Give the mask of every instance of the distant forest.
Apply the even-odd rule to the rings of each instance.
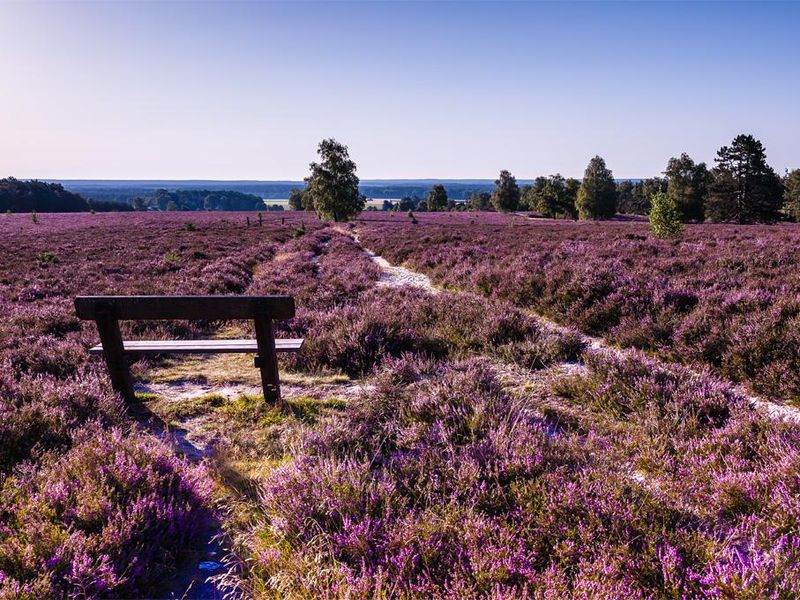
[[[65,188],[88,198],[121,202],[131,204],[136,197],[151,198],[161,190],[175,191],[182,190],[205,190],[209,192],[227,192],[234,191],[257,196],[268,200],[287,199],[293,188],[302,188],[305,184],[301,181],[210,181],[198,180],[194,181],[162,180],[147,181],[79,180],[58,180]],[[425,196],[432,185],[440,183],[446,186],[450,198],[456,200],[467,200],[473,193],[487,191],[491,192],[494,188],[494,180],[363,180],[359,186],[359,192],[368,198],[380,199]],[[527,183],[521,179],[519,183]]]
[[[263,201],[259,196],[229,190],[218,191],[202,190],[183,190],[169,191],[165,189],[159,189],[150,197],[137,197],[132,200],[132,205],[135,210],[188,211],[236,211],[267,210]]]
[[[68,191],[60,184],[33,180],[29,181],[23,181],[11,177],[0,180],[0,212],[88,212],[92,210],[100,212],[109,211],[127,211],[134,210],[129,205],[113,202],[85,198],[79,194]]]
[[[7,212],[111,212],[140,210],[183,211],[211,210],[216,211],[249,211],[282,209],[282,207],[267,207],[259,196],[228,190],[185,190],[169,191],[165,189],[151,190],[147,196],[136,196],[125,202],[107,199],[87,198],[81,194],[66,190],[62,184],[33,180],[24,181],[10,177],[5,179],[0,179],[0,212]]]

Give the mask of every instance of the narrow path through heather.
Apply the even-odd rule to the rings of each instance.
[[[384,258],[365,247],[360,241],[356,232],[339,231],[351,237],[364,251],[369,258],[384,270],[385,277],[380,280],[379,285],[395,286],[411,285],[425,289],[432,293],[441,292],[433,284],[428,276],[402,266],[393,265]],[[746,398],[751,405],[762,413],[771,418],[782,419],[800,423],[800,409],[778,403],[750,393],[744,385],[713,375],[719,380],[725,384],[736,393]],[[602,338],[590,336],[569,328],[533,311],[527,310],[529,314],[538,320],[542,326],[552,331],[563,332],[578,332],[589,351],[600,353],[610,353],[620,357],[633,354],[636,350],[617,347]],[[694,375],[701,376],[699,372],[687,366],[679,366]],[[664,368],[670,370],[671,364],[659,362]]]

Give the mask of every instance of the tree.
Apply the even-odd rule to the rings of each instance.
[[[800,221],[800,168],[787,173],[784,179],[784,196],[785,202],[784,209],[788,216],[795,221]]]
[[[406,212],[412,212],[416,207],[416,203],[413,197],[405,196],[400,199],[398,206],[398,210]]]
[[[427,211],[442,211],[447,209],[448,203],[448,198],[446,190],[442,184],[435,184],[428,193],[427,206]]]
[[[523,185],[520,189],[520,199],[519,208],[523,208],[532,211],[539,211],[540,197],[547,183],[547,177],[539,176],[534,180],[533,185]]]
[[[476,192],[471,193],[466,203],[468,210],[475,211],[488,211],[491,207],[491,194],[487,192]]]
[[[720,148],[715,159],[717,165],[712,171],[713,180],[706,208],[706,217],[717,222],[735,222],[739,223],[772,222],[778,220],[783,200],[783,187],[780,178],[767,163],[765,150],[762,144],[751,135],[739,135],[732,141],[731,145]]]
[[[683,215],[679,208],[677,203],[673,197],[666,193],[660,192],[653,196],[652,201],[652,205],[649,216],[651,230],[654,236],[660,238],[666,238],[677,237],[683,229],[682,219]]]
[[[667,189],[667,182],[666,178],[656,177],[638,181],[634,184],[632,192],[631,205],[629,206],[621,205],[618,199],[618,212],[629,214],[633,214],[644,215],[648,214],[651,208],[651,201],[654,195],[660,192],[666,193]]]
[[[567,181],[559,173],[548,177],[538,177],[535,182],[533,196],[535,203],[535,210],[542,214],[551,218],[563,217],[571,217],[574,213],[575,196],[567,186]],[[573,187],[576,191],[578,187]]]
[[[616,186],[617,198],[616,203],[617,211],[623,214],[635,214],[629,209],[634,207],[635,203],[634,198],[635,183],[629,180],[619,182]]]
[[[0,210],[15,212],[29,212],[34,210],[41,213],[48,212],[81,212],[89,210],[88,201],[82,196],[65,190],[61,184],[49,183],[36,180],[23,181],[12,177],[0,179]]]
[[[581,183],[577,178],[567,178],[565,184],[564,210],[566,215],[573,219],[577,219],[578,215],[577,204],[577,198]]]
[[[356,174],[356,164],[350,159],[347,147],[331,138],[323,140],[317,148],[321,161],[310,163],[311,174],[306,180],[307,185],[305,194],[308,195],[319,218],[336,222],[345,221],[361,212],[364,208],[367,199],[358,191],[359,179]]]
[[[295,211],[305,210],[304,201],[304,191],[297,188],[293,188],[290,192],[288,200],[288,204],[289,210],[297,210]]]
[[[520,202],[520,190],[515,178],[506,170],[502,170],[499,175],[499,179],[495,181],[495,190],[491,198],[492,205],[499,212],[511,212],[517,210]]]
[[[682,153],[680,157],[674,157],[669,160],[665,173],[668,183],[667,193],[672,199],[680,214],[682,221],[702,221],[704,217],[706,199],[711,178],[705,163],[701,162],[696,164],[688,154]]]
[[[593,219],[612,218],[616,213],[616,187],[611,170],[607,168],[604,160],[600,156],[596,156],[590,160],[585,173],[577,197],[576,203],[580,219]]]

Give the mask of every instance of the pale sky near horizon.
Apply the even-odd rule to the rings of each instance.
[[[460,2],[134,3],[0,2],[0,177],[144,179],[302,179],[322,137],[334,137],[348,145],[362,178],[493,178],[505,167],[522,180],[554,172],[580,177],[590,157],[601,154],[618,179],[659,175],[669,158],[684,151],[712,165],[716,150],[739,133],[752,133],[766,145],[769,163],[779,172],[800,166],[800,6],[799,2],[722,3],[591,2],[499,3]]]

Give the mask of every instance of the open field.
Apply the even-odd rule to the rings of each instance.
[[[262,227],[238,213],[130,214],[0,216],[0,440],[0,598],[180,596],[211,535],[219,541],[212,589],[239,597],[644,597],[788,598],[800,596],[800,419],[800,278],[797,226],[690,226],[680,241],[653,241],[642,224],[553,222],[492,214],[417,214],[418,225],[402,215],[366,214],[350,224],[330,226],[305,213],[265,214]],[[279,325],[278,336],[307,338],[301,354],[281,358],[282,389],[291,409],[283,413],[263,403],[251,359],[237,356],[162,359],[134,364],[142,405],[130,411],[112,393],[102,363],[85,352],[97,340],[94,326],[73,317],[72,297],[85,294],[292,294],[298,303],[297,318]],[[126,324],[127,339],[250,335],[243,323]]]

